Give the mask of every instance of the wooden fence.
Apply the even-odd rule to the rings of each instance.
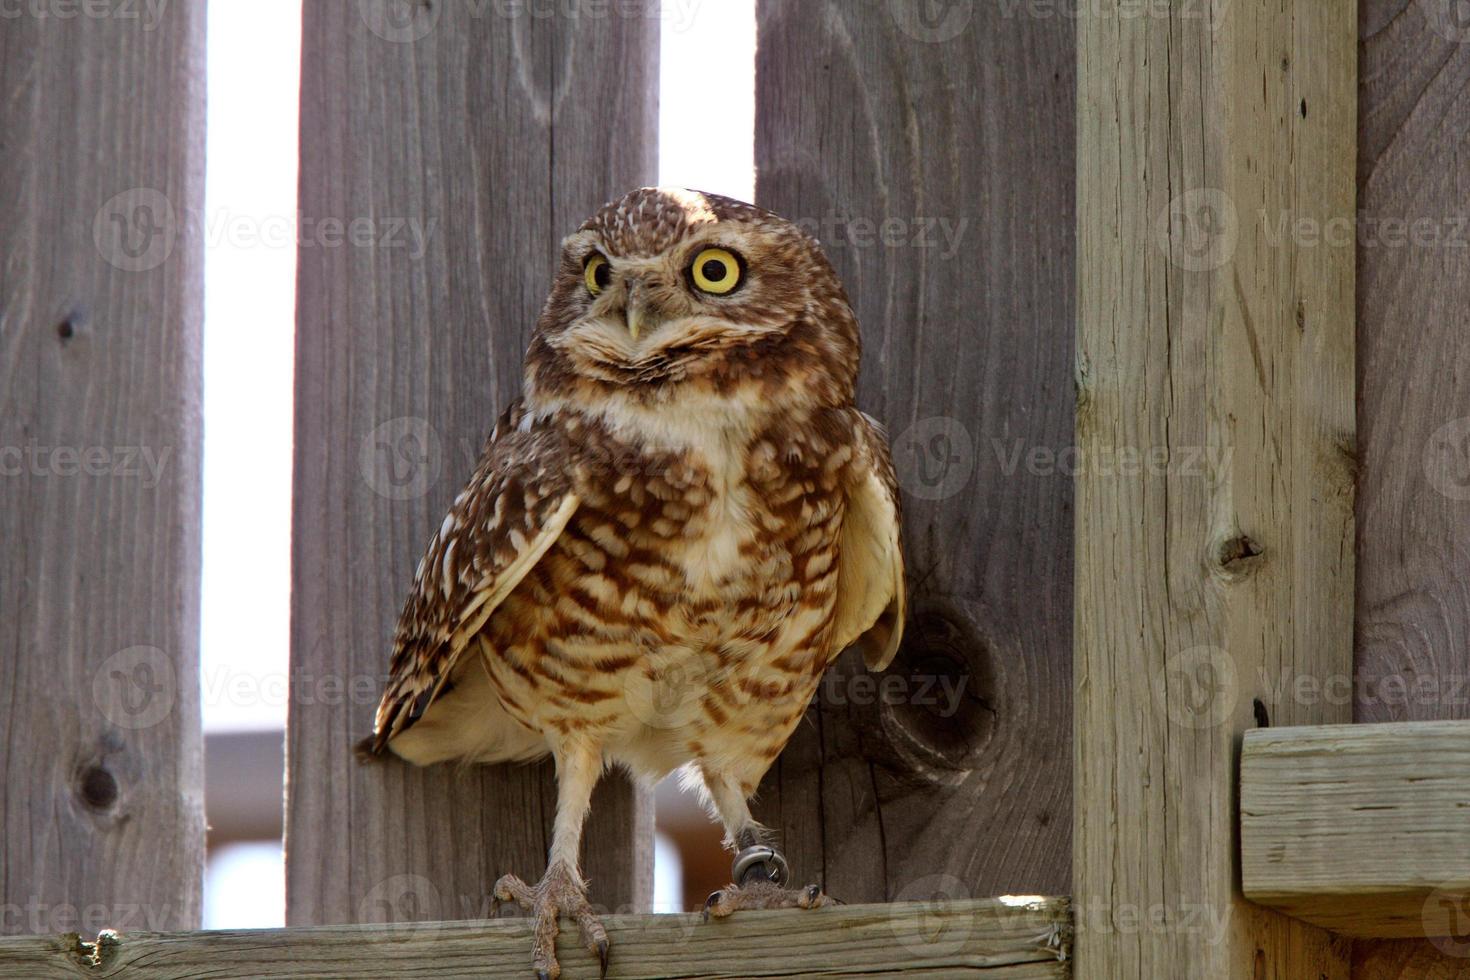
[[[1458,573],[1470,559],[1469,235],[1464,219],[1470,29],[1451,0],[1185,0],[1056,4],[1032,0],[758,0],[756,198],[822,236],[856,303],[867,347],[859,401],[890,425],[903,488],[913,621],[891,676],[962,695],[941,715],[922,698],[853,698],[864,668],[846,657],[763,786],[756,814],[779,832],[794,866],[855,905],[805,916],[649,917],[652,813],[648,795],[611,780],[595,800],[585,863],[616,942],[615,976],[1107,976],[1435,978],[1469,975],[1470,833],[1455,816],[1470,800],[1453,727],[1369,733],[1296,725],[1470,718],[1470,607]],[[0,976],[463,974],[524,967],[524,923],[476,923],[496,876],[543,866],[555,789],[546,767],[453,772],[351,764],[372,707],[354,698],[291,705],[287,770],[288,926],[260,933],[197,933],[203,840],[198,654],[203,4],[179,0],[145,22],[118,2],[67,18],[33,2],[0,24],[0,914]],[[291,673],[296,680],[376,681],[409,574],[517,379],[561,236],[601,202],[656,178],[659,4],[519,3],[310,0],[304,5],[300,205],[306,217],[414,222],[431,231],[423,255],[383,246],[299,250]],[[1158,469],[1100,470],[1117,449],[1167,450]],[[1333,852],[1342,840],[1382,843],[1377,861]],[[564,943],[568,976],[590,966]]]
[[[198,927],[204,836],[198,654],[200,566],[202,235],[190,216],[203,212],[204,12],[200,4],[179,4],[153,26],[88,16],[61,21],[27,14],[0,18],[0,347],[0,707],[0,909],[0,933],[49,930],[89,908],[143,911],[154,930]]]
[[[1078,974],[1091,977],[1158,976],[1346,976],[1347,948],[1328,934],[1241,900],[1234,792],[1239,738],[1252,727],[1350,721],[1351,705],[1265,689],[1273,677],[1327,677],[1351,673],[1354,445],[1353,248],[1310,242],[1295,233],[1298,220],[1325,227],[1352,219],[1356,26],[1351,5],[1290,1],[1234,4],[1222,18],[1180,16],[1165,29],[1146,18],[1085,18],[1079,32],[1078,233],[1078,450],[1089,467],[1077,477],[1077,829],[1073,890],[1082,908],[1153,909],[1169,929],[1085,930],[1078,941]],[[1225,933],[1199,927],[1201,909],[1230,921]],[[1127,446],[1142,450],[1132,471],[1115,458]]]
[[[563,237],[616,190],[656,182],[657,18],[500,17],[491,4],[361,5],[304,3],[300,205],[304,214],[350,220],[363,214],[402,219],[435,229],[422,258],[404,249],[302,249],[298,277],[296,485],[294,511],[292,670],[297,677],[378,678],[410,572],[471,471],[495,418],[519,391],[521,363]],[[512,868],[544,868],[556,789],[550,767],[496,767],[469,772],[342,764],[369,725],[371,707],[341,699],[331,708],[293,704],[288,722],[288,921],[295,925],[474,917],[497,877]],[[652,801],[615,779],[600,786],[585,847],[587,876],[598,883],[598,901],[623,910],[651,903]],[[410,21],[378,21],[379,8],[411,11]],[[429,886],[386,895],[405,874]]]

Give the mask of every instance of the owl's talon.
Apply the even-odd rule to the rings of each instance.
[[[588,903],[585,884],[575,869],[559,863],[551,865],[539,883],[533,888],[514,875],[505,875],[496,882],[492,894],[493,904],[497,912],[501,903],[513,901],[532,912],[535,923],[533,931],[533,965],[538,980],[559,980],[562,972],[556,957],[555,944],[560,927],[559,920],[564,915],[577,921],[583,944],[599,958],[604,979],[607,971],[610,944],[603,927]]]
[[[536,890],[532,888],[516,875],[508,874],[498,879],[493,887],[492,896],[497,908],[503,903],[514,901],[523,907],[529,909],[535,904]]]
[[[711,917],[724,918],[741,909],[777,909],[792,908],[813,909],[841,903],[823,893],[819,885],[814,884],[798,889],[787,889],[767,880],[758,880],[750,884],[740,885],[732,884],[711,894],[705,903],[704,918],[707,923]]]
[[[600,979],[605,980],[609,963],[610,943],[600,922],[591,913],[589,908],[576,913],[584,947],[598,959],[600,966]]]

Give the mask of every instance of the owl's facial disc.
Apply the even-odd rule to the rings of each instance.
[[[760,273],[744,259],[745,235],[740,228],[711,226],[659,254],[619,255],[596,234],[584,233],[567,241],[568,260],[581,266],[579,312],[563,330],[548,339],[583,372],[602,380],[623,383],[682,379],[699,373],[699,361],[783,328],[780,318],[754,318],[747,302],[761,295]]]
[[[859,353],[858,328],[841,286],[818,244],[796,224],[760,208],[720,196],[674,188],[641,188],[603,207],[563,243],[560,267],[527,357],[527,394],[594,407],[628,396],[661,409],[697,404],[711,394],[764,411],[788,409],[803,403],[838,404],[851,399]]]

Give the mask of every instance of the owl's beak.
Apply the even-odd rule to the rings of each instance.
[[[630,287],[625,312],[625,321],[631,338],[636,341],[646,329],[651,330],[657,326],[660,318],[657,311],[647,297],[645,282],[636,279]]]
[[[641,304],[630,303],[626,311],[626,322],[629,333],[633,340],[637,341],[644,325],[646,315],[644,308]]]

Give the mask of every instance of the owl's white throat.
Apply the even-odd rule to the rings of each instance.
[[[533,400],[522,424],[524,428],[571,411],[602,424],[618,440],[653,450],[680,452],[696,451],[718,466],[715,458],[727,452],[740,453],[770,422],[778,410],[753,384],[742,385],[729,393],[721,393],[707,385],[669,385],[653,403],[632,391],[612,390],[594,404],[557,397]]]

